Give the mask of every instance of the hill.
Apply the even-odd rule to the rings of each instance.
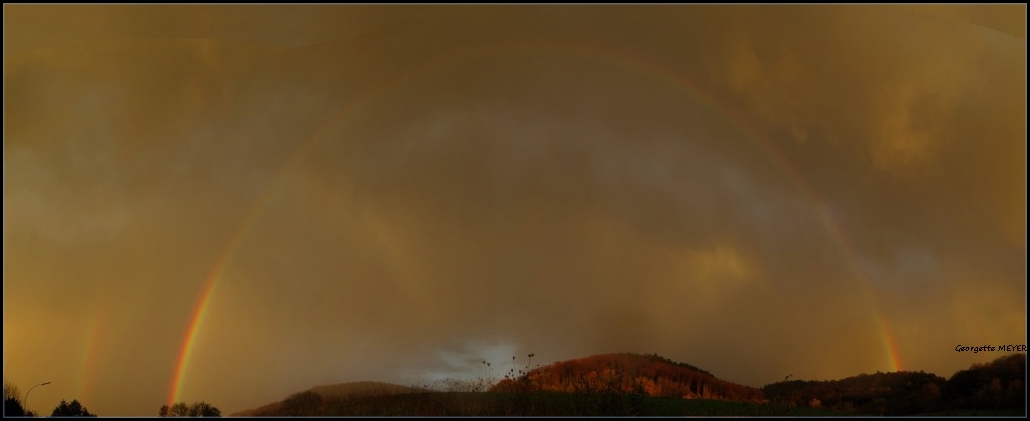
[[[389,383],[372,381],[362,381],[358,382],[341,383],[330,385],[316,386],[310,389],[324,398],[335,397],[364,396],[381,396],[401,394],[419,392],[417,388]]]
[[[511,373],[490,390],[495,391],[529,391],[579,393],[640,394],[657,397],[671,397],[687,399],[707,399],[758,402],[764,400],[762,390],[719,379],[709,372],[685,363],[678,363],[656,355],[644,355],[628,353],[618,353],[593,356],[554,363],[547,366],[517,373]]]
[[[477,383],[470,388],[459,381],[447,389],[410,387],[378,382],[359,382],[320,386],[292,395],[281,401],[231,415],[254,416],[618,416],[653,415],[671,416],[698,415],[744,416],[753,415],[793,416],[806,415],[1025,415],[1026,354],[1010,355],[957,372],[949,380],[924,371],[862,374],[838,380],[776,382],[757,389],[716,378],[712,373],[688,364],[675,362],[658,356],[623,353],[591,356],[518,371],[513,366],[509,375],[486,391]]]
[[[1003,356],[986,363],[974,364],[968,369],[956,372],[945,384],[941,392],[944,403],[943,408],[948,410],[963,409],[970,409],[974,410],[989,409],[997,410],[1014,408],[1023,411],[1016,413],[1026,415],[1026,395],[1025,385],[1027,374],[1026,353]]]
[[[232,416],[269,416],[278,415],[288,412],[294,412],[295,407],[311,404],[319,404],[323,401],[345,398],[386,396],[415,393],[422,390],[416,388],[389,383],[372,381],[362,381],[316,386],[306,391],[292,394],[282,401],[273,402],[254,409],[243,410],[229,415]]]
[[[719,379],[709,372],[689,364],[672,361],[656,355],[619,353],[599,355],[559,362],[531,370],[527,367],[516,373],[514,367],[507,377],[488,389],[489,393],[482,393],[486,388],[459,382],[445,385],[444,390],[403,386],[394,384],[368,381],[317,386],[305,391],[293,394],[281,401],[232,414],[236,416],[371,415],[450,415],[543,415],[552,414],[575,415],[629,415],[645,413],[666,413],[679,415],[697,413],[763,413],[759,406],[745,404],[763,401],[762,390]],[[718,405],[718,401],[737,401],[746,406]],[[697,402],[680,404],[684,398]]]
[[[863,374],[838,380],[820,381],[793,381],[773,383],[762,387],[765,396],[774,401],[800,407],[824,408],[861,414],[894,416],[937,413],[941,411],[957,414],[974,413],[965,411],[979,411],[988,410],[1008,414],[1025,414],[1025,402],[1026,354],[1011,354],[983,364],[975,364],[966,370],[961,370],[948,379],[930,373],[918,372],[902,372]]]
[[[918,372],[896,372],[886,373],[878,372],[874,374],[862,374],[838,380],[818,381],[807,381],[797,380],[773,383],[762,387],[766,396],[777,402],[785,402],[792,406],[807,407],[823,407],[844,411],[873,415],[909,415],[936,410],[940,401],[940,391],[945,383],[945,379],[930,373]]]

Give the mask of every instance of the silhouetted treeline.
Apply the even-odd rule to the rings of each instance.
[[[164,405],[159,409],[159,417],[221,417],[221,413],[219,409],[208,403],[202,401],[196,402],[192,405],[188,405],[184,402],[175,403],[172,406]]]
[[[946,403],[943,409],[984,409],[1025,408],[1027,395],[1025,390],[1026,368],[1026,354],[1014,354],[1002,357],[985,364],[974,364],[970,369],[958,371],[948,380],[943,389],[943,398]]]
[[[15,385],[4,378],[3,392],[4,396],[4,411],[3,415],[6,417],[14,417],[31,416],[31,414],[27,414],[22,403],[20,389]]]
[[[989,363],[973,365],[970,369],[957,372],[949,379],[925,372],[904,372],[864,374],[839,380],[825,381],[786,381],[766,385],[762,389],[766,397],[775,402],[804,407],[820,407],[871,415],[910,415],[951,410],[1024,408],[1026,398],[1024,380],[1026,373],[1026,354],[1015,354],[999,358]]]
[[[789,405],[811,407],[824,407],[842,411],[853,411],[863,414],[888,415],[907,415],[934,411],[938,409],[941,394],[940,390],[945,382],[944,378],[926,372],[904,372],[884,373],[878,372],[874,374],[864,374],[839,380],[823,381],[804,381],[798,380],[774,383],[763,387],[764,394],[774,402],[785,403]]]
[[[70,404],[64,400],[61,400],[60,402],[54,409],[51,416],[56,417],[97,417],[97,415],[91,413],[79,402],[73,399]]]
[[[24,408],[23,398],[19,388],[5,378],[4,381],[4,411],[3,415],[6,417],[36,417],[38,414]],[[54,409],[51,416],[56,417],[97,417],[97,415],[89,412],[78,400],[74,399],[69,403],[63,399]],[[40,384],[43,385],[49,384],[49,382]]]

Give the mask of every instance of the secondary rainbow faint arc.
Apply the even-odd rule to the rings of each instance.
[[[235,250],[241,244],[247,233],[251,231],[261,213],[287,182],[288,177],[300,163],[327,133],[331,129],[370,101],[390,91],[395,87],[430,70],[436,66],[422,66],[419,71],[405,73],[400,77],[378,83],[364,95],[359,96],[340,112],[330,119],[328,123],[320,127],[311,138],[304,142],[279,170],[273,182],[255,202],[247,216],[231,237],[217,259],[202,288],[196,303],[193,308],[174,366],[172,380],[167,400],[167,405],[172,405],[180,399],[186,373],[190,364],[199,331],[211,302],[212,297],[217,285]],[[443,58],[430,63],[442,64]]]
[[[886,361],[891,371],[898,371],[904,369],[901,360],[893,333],[877,306],[875,298],[870,290],[868,278],[863,270],[856,264],[858,260],[851,244],[812,187],[790,163],[789,159],[780,151],[774,147],[771,139],[761,131],[748,124],[747,120],[717,99],[698,84],[665,65],[629,50],[570,42],[558,43],[551,41],[543,41],[545,48],[558,48],[576,54],[608,59],[617,63],[641,70],[689,95],[702,100],[701,103],[717,114],[721,115],[756,143],[790,179],[810,203],[818,215],[820,222],[843,253],[852,273],[858,277],[857,282],[866,302],[871,308],[872,318],[880,335]]]
[[[83,351],[82,364],[77,387],[78,395],[83,402],[92,401],[93,391],[98,369],[103,357],[102,346],[106,339],[109,326],[109,318],[110,307],[105,299],[99,304],[93,312],[92,322],[85,335],[85,347]]]
[[[809,200],[819,215],[822,224],[841,248],[854,273],[858,276],[867,300],[874,307],[873,316],[880,330],[888,362],[893,371],[900,369],[901,363],[890,329],[877,310],[868,290],[867,279],[855,263],[856,258],[851,246],[812,188],[762,132],[750,127],[743,118],[709,94],[697,84],[665,65],[628,50],[571,42],[548,40],[526,40],[491,48],[471,48],[444,54],[394,78],[379,83],[365,94],[358,97],[321,127],[287,160],[272,184],[255,203],[247,217],[227,243],[206,280],[191,315],[176,362],[168,400],[170,405],[179,399],[199,329],[202,325],[216,287],[233,253],[275,195],[286,183],[287,178],[299,164],[326,136],[329,132],[366,104],[433,70],[465,60],[508,52],[542,50],[548,50],[598,59],[614,64],[628,67],[657,78],[691,96],[700,99],[705,106],[726,118],[771,157],[776,165],[791,178],[795,185]]]

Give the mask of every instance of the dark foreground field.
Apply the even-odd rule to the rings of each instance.
[[[523,393],[479,392],[428,392],[389,396],[351,397],[323,401],[321,405],[309,407],[295,413],[281,415],[310,416],[672,416],[695,415],[728,416],[826,416],[855,414],[815,408],[788,407],[784,405],[749,403],[702,399],[685,399],[639,395],[576,394],[543,392]]]
[[[968,409],[939,411],[930,413],[918,414],[916,416],[945,416],[968,417],[974,416],[983,417],[997,417],[1001,416],[1012,417],[1027,417],[1026,409],[1016,408],[1003,409]]]

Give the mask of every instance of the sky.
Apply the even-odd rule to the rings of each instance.
[[[533,365],[611,352],[654,353],[708,370],[721,379],[756,387],[784,379],[827,380],[880,371],[925,371],[944,376],[1007,353],[955,351],[956,346],[1026,345],[1026,6],[776,6],[610,5],[568,6],[4,5],[3,276],[3,372],[23,392],[36,384],[27,406],[47,415],[60,400],[76,399],[99,415],[155,415],[169,401],[207,401],[227,414],[263,405],[317,385],[368,380],[405,384],[484,376],[482,361],[491,361],[494,381],[533,352]]]

